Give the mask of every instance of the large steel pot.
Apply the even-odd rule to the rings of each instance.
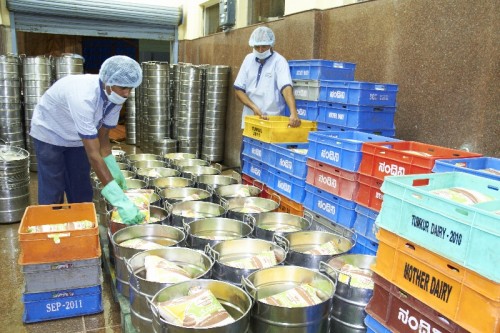
[[[371,255],[353,254],[345,254],[333,258],[326,262],[321,262],[319,270],[331,278],[336,284],[336,290],[333,299],[333,303],[331,315],[331,332],[337,332],[360,333],[366,331],[366,326],[364,322],[366,315],[365,309],[373,294],[373,281],[365,276],[363,280],[354,274],[349,274],[341,269],[347,264],[363,270],[366,275],[372,275],[371,267],[376,261],[376,257]]]
[[[192,166],[208,166],[209,162],[205,160],[193,158],[194,159],[181,159],[173,160],[171,166],[179,170],[183,167]]]
[[[327,261],[333,257],[346,253],[353,248],[356,242],[356,235],[353,230],[345,229],[345,234],[339,234],[323,231],[301,231],[283,235],[275,234],[274,241],[287,250],[287,254],[286,263],[290,265],[295,265],[318,270],[321,261]],[[327,242],[333,242],[338,252],[334,254],[313,254],[305,252],[319,248]]]
[[[166,202],[173,204],[177,202],[192,201],[206,201],[210,202],[212,198],[212,194],[208,191],[202,189],[190,187],[185,187],[183,188],[168,188],[161,191],[162,199]]]
[[[204,166],[200,165],[196,165],[194,166],[186,166],[180,167],[181,175],[184,177],[188,177],[192,175],[196,178],[197,177],[203,175],[219,175],[221,172],[221,167]]]
[[[161,167],[153,167],[149,168],[141,168],[137,169],[137,177],[142,180],[146,181],[149,185],[151,185],[150,181],[157,178],[172,177],[176,177],[180,175],[180,171],[171,168]]]
[[[316,271],[301,267],[295,266],[277,266],[255,271],[247,277],[242,277],[242,283],[243,287],[250,295],[254,301],[251,317],[251,332],[323,333],[329,331],[329,319],[332,303],[332,299],[335,289],[334,283],[326,276]],[[261,301],[261,299],[292,289],[302,284],[308,284],[318,290],[317,295],[322,302],[318,304],[303,307],[287,308],[268,304]]]
[[[221,203],[227,207],[227,217],[237,219],[242,221],[246,220],[249,215],[255,217],[259,214],[267,212],[276,212],[281,203],[275,201],[271,199],[262,198],[258,197],[244,197],[242,198],[233,198],[228,200],[220,199]]]
[[[170,224],[174,226],[183,227],[183,225],[199,219],[217,217],[224,217],[226,213],[226,209],[222,206],[214,203],[209,202],[197,201],[189,201],[185,202],[180,202],[173,204],[165,203],[165,209],[169,212],[170,216]]]
[[[196,154],[188,153],[168,153],[163,155],[163,159],[166,161],[168,166],[171,167],[173,166],[173,162],[177,160],[190,159],[194,159],[196,158]]]
[[[144,264],[146,257],[151,255],[158,256],[171,262],[179,266],[191,274],[192,279],[210,278],[213,264],[212,260],[206,255],[200,251],[179,247],[164,248],[166,249],[149,250],[138,253],[133,256],[126,262],[128,271],[130,278],[130,294],[129,298],[132,323],[139,332],[151,332],[153,317],[149,303],[151,299],[157,292],[168,286],[174,285],[174,283],[163,283],[146,280],[146,270]]]
[[[216,244],[222,241],[247,237],[251,235],[253,230],[252,226],[243,222],[238,220],[219,217],[215,218],[208,218],[196,220],[188,224],[184,223],[184,229],[186,233],[186,246],[192,248],[200,250],[204,250],[209,243],[212,247]]]
[[[113,146],[111,151],[117,162],[124,162],[126,159],[126,153],[122,148],[117,146]]]
[[[161,156],[153,154],[143,153],[139,154],[132,154],[127,156],[127,160],[131,162],[134,161],[153,160],[162,160]]]
[[[226,185],[218,187],[214,189],[215,199],[219,203],[221,199],[230,200],[228,199],[247,197],[257,197],[262,193],[262,189],[256,186],[251,185],[239,184],[234,184],[230,185]]]
[[[293,232],[309,230],[311,226],[313,217],[309,213],[308,215],[304,214],[304,217],[299,216],[288,213],[278,212],[269,212],[265,213],[262,213],[255,216],[254,225],[254,236],[257,238],[273,241],[274,234],[284,235]]]
[[[251,269],[237,268],[227,264],[233,261],[250,258],[268,251],[273,251],[275,255],[277,265],[282,264],[286,257],[286,251],[281,247],[271,242],[259,239],[243,238],[238,239],[229,240],[218,243],[212,246],[208,244],[204,251],[214,260],[213,277],[225,281],[235,284],[240,284],[242,276],[246,276],[259,269]]]
[[[129,226],[118,231],[111,236],[110,239],[112,245],[115,262],[115,268],[116,286],[120,293],[127,297],[129,296],[129,274],[125,262],[134,255],[145,250],[131,248],[120,245],[127,240],[140,238],[157,244],[165,247],[182,245],[185,239],[185,235],[182,230],[170,226],[162,225],[154,225],[146,224],[144,225],[139,225]]]
[[[151,301],[151,308],[153,315],[153,325],[155,333],[248,333],[250,324],[250,313],[252,306],[252,301],[249,295],[240,288],[226,282],[207,279],[200,279],[179,283],[165,288],[161,290],[155,295]],[[222,306],[228,311],[235,321],[229,325],[203,329],[197,328],[191,328],[175,325],[168,322],[160,316],[156,303],[172,300],[188,295],[192,288],[197,288],[208,289],[217,299]]]
[[[155,188],[157,193],[162,197],[164,197],[162,193],[164,189],[172,188],[176,188],[193,187],[194,185],[194,180],[182,177],[160,177],[150,181],[150,186]]]
[[[138,169],[149,168],[155,168],[166,167],[166,162],[159,160],[137,160],[135,161],[131,161],[131,169],[137,171]]]
[[[201,188],[206,190],[213,189],[214,191],[219,187],[229,185],[237,184],[238,180],[230,176],[222,175],[214,174],[216,175],[200,175],[196,177],[196,187]]]

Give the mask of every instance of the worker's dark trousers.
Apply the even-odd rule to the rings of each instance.
[[[65,192],[68,203],[92,202],[93,191],[90,179],[90,164],[84,147],[65,147],[52,145],[35,139],[33,139],[37,163],[38,185],[38,204],[58,204],[64,202],[64,194]]]

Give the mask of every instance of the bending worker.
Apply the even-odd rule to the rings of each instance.
[[[292,127],[299,127],[301,122],[298,116],[295,103],[289,66],[287,60],[281,55],[273,49],[275,42],[275,37],[273,31],[267,27],[258,27],[252,33],[249,40],[249,46],[253,48],[253,52],[247,55],[244,60],[234,83],[235,93],[238,100],[244,104],[242,115],[242,128],[244,128],[244,117],[250,115],[255,115],[267,119],[267,116],[283,115],[286,103],[290,111],[289,124]]]
[[[103,187],[101,193],[118,211],[124,223],[133,224],[141,222],[145,217],[123,192],[126,187],[126,182],[111,151],[111,145],[108,132],[117,125],[121,108],[133,88],[139,86],[142,81],[142,69],[136,61],[126,56],[113,56],[104,61],[98,75],[69,75],[58,80],[45,92],[36,106],[32,118],[30,134],[33,139],[37,161],[38,175],[38,204],[56,204],[63,203],[65,193],[68,203],[91,202],[93,193],[90,177],[90,168],[94,170]]]

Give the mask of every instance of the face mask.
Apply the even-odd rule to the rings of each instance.
[[[261,53],[253,49],[253,53],[256,58],[263,60],[261,59],[265,59],[271,55],[271,51],[270,49]]]
[[[117,92],[111,91],[111,94],[108,94],[105,88],[104,91],[109,101],[113,103],[118,105],[122,105],[128,99],[126,98],[121,96],[116,93]]]

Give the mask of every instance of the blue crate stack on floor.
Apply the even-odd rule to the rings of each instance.
[[[377,249],[376,239],[368,236],[374,233],[372,227],[376,216],[370,214],[371,222],[364,215],[358,216],[361,207],[355,202],[358,189],[358,170],[362,156],[361,148],[364,142],[386,142],[397,141],[397,139],[355,131],[317,131],[309,134],[308,167],[306,193],[304,207],[330,221],[346,228],[354,228],[357,235],[357,243],[350,253],[361,254],[375,254]],[[360,211],[365,214],[365,209]]]

